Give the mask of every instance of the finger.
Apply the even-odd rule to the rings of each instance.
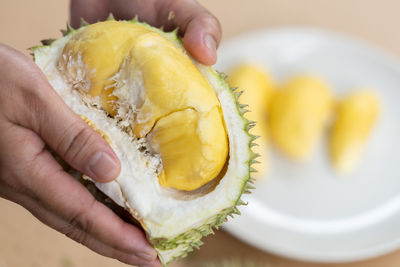
[[[207,65],[212,65],[216,63],[217,59],[217,47],[219,43],[219,38],[221,37],[216,37],[217,27],[215,22],[215,18],[205,15],[192,20],[188,25],[183,39],[185,48],[191,53],[193,57],[197,59],[201,63]]]
[[[9,119],[13,122],[30,129],[39,134],[52,149],[69,164],[74,168],[94,179],[101,182],[106,182],[114,179],[118,176],[120,169],[120,164],[117,157],[107,142],[68,107],[50,85],[45,76],[37,66],[20,53],[10,48],[9,49],[8,55],[15,58],[12,62],[21,62],[25,64],[25,69],[23,82],[11,85],[17,89],[11,91],[9,98],[2,108],[9,114]],[[14,73],[15,77],[10,78],[20,81],[19,73]],[[18,112],[8,112],[11,110],[18,110]]]
[[[18,183],[9,183],[12,188],[16,191],[35,198],[37,203],[57,215],[68,223],[68,225],[78,228],[92,236],[101,242],[118,250],[130,253],[141,253],[149,255],[149,258],[156,258],[156,253],[147,241],[142,231],[130,224],[126,223],[116,215],[107,207],[94,199],[87,189],[69,175],[65,173],[49,152],[43,149],[40,138],[36,135],[30,133],[33,131],[17,126],[12,127],[3,127],[3,138],[0,143],[2,149],[1,153],[11,154],[12,161],[9,162],[13,171],[4,174],[13,177],[15,181],[21,181]],[[29,139],[27,142],[21,140],[24,138]],[[17,163],[18,166],[12,166],[13,162]]]
[[[171,1],[165,1],[165,6],[161,9],[163,13],[160,17],[162,25],[169,24],[179,28],[184,35],[183,39],[185,48],[190,52],[192,56],[205,65],[211,65],[215,63],[217,59],[216,51],[221,39],[222,33],[221,27],[219,21],[208,10],[201,6],[198,2],[193,0],[183,1],[169,0]]]
[[[131,19],[137,14],[140,20],[157,27],[163,26],[165,30],[172,30],[178,27],[181,33],[184,37],[184,45],[191,55],[200,62],[207,65],[211,65],[215,63],[217,58],[216,50],[221,39],[222,32],[219,21],[206,9],[194,0],[181,1],[177,0],[157,1],[142,1],[121,0],[117,1],[111,1],[109,7],[114,16],[119,19]]]
[[[111,181],[117,177],[120,171],[120,164],[118,159],[114,152],[105,140],[79,117],[71,111],[56,93],[48,88],[48,100],[40,105],[44,108],[35,117],[38,125],[38,131],[48,145],[54,149],[56,153],[74,168],[86,174],[90,177],[98,181],[103,182]]]
[[[74,168],[86,174],[93,179],[102,182],[107,182],[116,178],[120,171],[120,163],[115,153],[104,139],[66,106],[60,100],[59,104],[61,108],[57,108],[53,105],[48,106],[47,110],[43,113],[39,132],[49,146],[53,148],[56,152],[61,157]]]
[[[118,250],[126,252],[139,254],[148,259],[156,259],[156,253],[147,241],[143,232],[132,225],[125,222],[104,205],[94,199],[92,195],[77,181],[73,179],[66,173],[61,170],[49,152],[45,151],[37,155],[35,162],[36,169],[33,170],[35,184],[34,188],[36,197],[37,195],[44,206],[58,215],[66,221],[73,227],[80,229],[105,244]],[[63,232],[69,229],[58,229]]]
[[[71,225],[66,221],[52,212],[42,206],[36,201],[29,196],[12,192],[4,187],[0,187],[0,194],[7,197],[8,199],[21,205],[34,215],[37,218],[42,222],[54,229],[64,234],[70,238],[84,245],[90,249],[104,256],[116,259],[127,264],[135,265],[160,266],[158,259],[151,258],[149,261],[143,258],[140,253],[132,253],[119,250],[104,243],[98,240],[78,227]]]

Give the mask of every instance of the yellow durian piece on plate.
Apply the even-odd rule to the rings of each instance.
[[[340,172],[347,173],[353,170],[357,165],[361,157],[361,154],[373,127],[377,120],[379,114],[380,106],[378,98],[376,94],[367,90],[363,90],[352,93],[341,101],[339,102],[337,110],[337,116],[333,126],[329,142],[330,154],[333,165]]]
[[[269,130],[271,139],[278,148],[286,155],[295,160],[304,160],[308,158],[321,137],[329,121],[333,107],[333,99],[328,85],[319,78],[311,76],[298,76],[291,79],[284,84],[281,89],[276,92],[272,98],[269,107]]]

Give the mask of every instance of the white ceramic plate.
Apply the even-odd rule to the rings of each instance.
[[[379,255],[400,248],[400,65],[388,55],[368,45],[344,36],[320,30],[290,28],[249,33],[226,41],[220,47],[217,69],[224,71],[241,62],[256,62],[265,66],[278,79],[282,80],[295,74],[310,73],[323,77],[332,85],[336,95],[341,95],[363,85],[376,88],[382,100],[382,111],[378,122],[368,143],[359,168],[347,177],[341,177],[332,170],[326,149],[326,144],[322,143],[309,162],[304,164],[294,164],[272,151],[269,176],[257,182],[257,188],[251,196],[247,196],[248,206],[241,209],[243,215],[232,220],[224,226],[229,232],[255,246],[281,255],[304,260],[328,262],[339,262],[363,259]]]

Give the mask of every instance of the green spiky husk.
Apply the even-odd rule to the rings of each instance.
[[[198,227],[189,230],[179,235],[172,239],[158,238],[154,238],[147,236],[150,242],[158,252],[164,267],[171,261],[184,257],[195,248],[199,248],[203,244],[201,238],[213,233],[213,229],[217,229],[227,218],[240,213],[238,206],[247,204],[241,200],[240,197],[233,203],[231,207],[223,209],[217,214],[208,219],[206,223]],[[251,148],[256,145],[254,141],[257,139],[257,136],[252,135],[248,132],[256,124],[243,116],[248,110],[246,109],[247,105],[240,104],[238,100],[242,92],[237,90],[237,88],[230,88],[226,82],[224,74],[215,72],[219,81],[224,87],[229,88],[230,93],[234,99],[237,111],[240,116],[243,123],[243,131],[248,135],[248,148],[250,157],[247,162],[248,168],[248,173],[242,180],[241,193],[249,193],[254,188],[253,184],[255,179],[251,178],[251,173],[256,171],[251,165],[257,163],[256,159],[259,155],[253,152]],[[182,39],[178,35],[178,31],[166,32],[156,28],[152,27],[145,23],[140,22],[136,19],[128,21],[130,23],[138,23],[163,36],[167,39],[171,41],[177,46],[184,50]],[[82,19],[80,29],[74,29],[67,24],[67,29],[62,31],[64,37],[74,33],[89,24]],[[179,252],[168,261],[164,261],[161,253],[177,249]],[[40,50],[41,47],[50,46],[56,40],[52,39],[42,40],[42,46],[37,46],[32,48],[35,58],[35,51]],[[115,20],[111,15],[107,20]]]
[[[191,229],[171,240],[161,239],[155,239],[149,238],[150,241],[155,248],[160,251],[173,249],[181,245],[188,247],[184,252],[171,259],[175,260],[186,257],[188,253],[192,252],[194,249],[198,249],[203,243],[200,238],[214,233],[213,229],[219,230],[218,229],[229,217],[233,218],[234,215],[239,215],[241,214],[237,206],[246,205],[248,204],[239,197],[235,203],[230,207],[223,210],[218,214],[212,217],[207,224],[204,224],[200,227]],[[218,72],[219,79],[229,87],[231,95],[234,97],[238,113],[240,114],[243,121],[244,128],[243,129],[249,137],[248,150],[249,148],[250,157],[247,163],[248,165],[248,175],[244,178],[244,182],[242,186],[241,192],[245,194],[251,193],[251,190],[255,189],[254,185],[255,179],[251,177],[251,173],[256,172],[256,170],[251,165],[259,163],[255,159],[260,156],[252,151],[252,147],[256,145],[255,140],[259,137],[249,133],[249,130],[255,126],[255,122],[247,119],[243,115],[249,111],[246,109],[247,105],[243,105],[239,103],[239,99],[243,92],[238,90],[238,88],[230,88],[225,81],[226,77],[222,74]],[[175,38],[179,38],[175,33]]]

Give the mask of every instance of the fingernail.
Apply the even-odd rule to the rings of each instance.
[[[204,42],[206,47],[211,50],[214,51],[216,51],[216,42],[215,40],[211,35],[207,34],[204,37]]]
[[[216,50],[217,48],[217,44],[215,40],[211,35],[207,34],[204,37],[204,43],[208,50],[207,62],[206,62],[203,64],[211,65],[215,63],[217,56]]]
[[[155,251],[154,250],[154,254],[153,252],[146,253],[148,252],[140,252],[136,253],[136,256],[143,259],[144,260],[149,261],[153,261],[155,260],[157,255]]]
[[[114,179],[118,176],[119,170],[119,166],[117,162],[107,153],[103,152],[96,152],[89,162],[89,166],[88,166],[90,174],[94,174],[92,175],[96,176],[91,178],[96,178],[102,180],[106,180],[108,181]]]

